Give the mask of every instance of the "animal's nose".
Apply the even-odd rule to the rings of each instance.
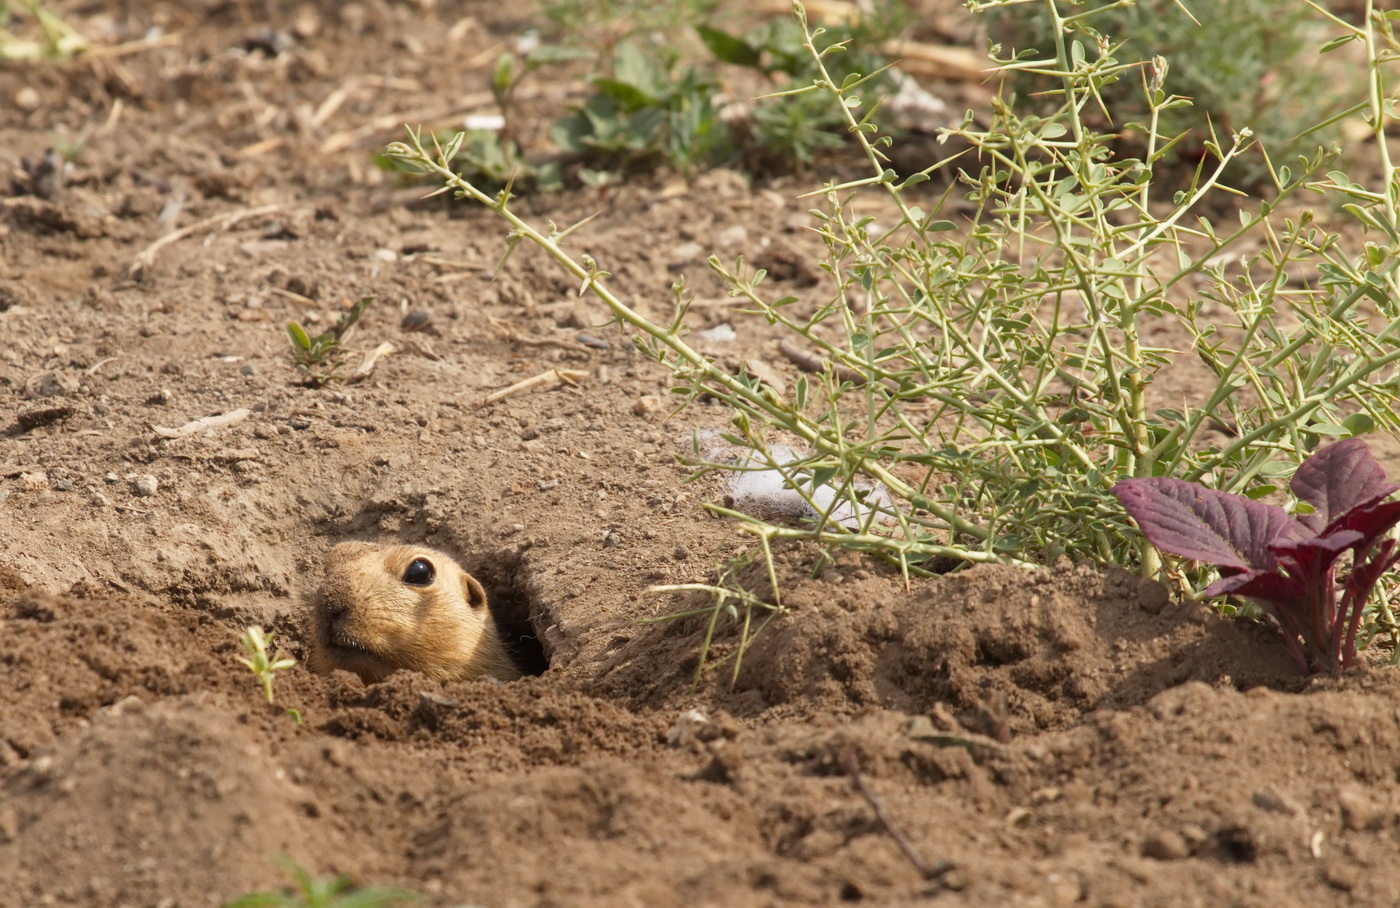
[[[349,611],[349,603],[339,598],[327,598],[322,600],[321,607],[323,614],[332,625],[337,625],[341,623]]]

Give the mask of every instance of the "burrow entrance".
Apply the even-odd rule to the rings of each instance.
[[[463,564],[482,584],[487,591],[489,607],[504,641],[522,672],[535,676],[542,675],[549,667],[549,662],[534,622],[537,611],[520,578],[521,563],[518,554],[503,552],[494,555],[472,560]]]

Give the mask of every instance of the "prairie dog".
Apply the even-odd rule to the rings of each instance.
[[[356,673],[366,684],[380,681],[397,669],[417,671],[442,680],[464,680],[486,676],[509,681],[522,676],[502,639],[482,585],[445,553],[418,545],[382,546],[361,542],[348,542],[333,546],[326,561],[324,581],[314,597],[313,625],[308,665],[320,675],[338,668]]]

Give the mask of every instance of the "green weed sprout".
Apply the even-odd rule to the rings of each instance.
[[[294,321],[287,324],[286,330],[293,349],[293,359],[297,368],[306,374],[312,387],[320,387],[329,382],[341,378],[340,371],[344,364],[343,341],[371,302],[373,297],[364,297],[343,313],[331,329],[313,337],[309,336],[302,326]]]
[[[16,7],[34,17],[42,34],[42,40],[26,40],[17,37],[7,29],[0,28],[0,60],[16,61],[46,59],[64,59],[87,50],[90,44],[87,39],[39,0],[17,0]],[[8,22],[17,15],[10,3],[0,0],[0,22]]]
[[[413,130],[385,154],[407,168],[437,175],[446,191],[484,204],[510,225],[507,255],[524,239],[540,247],[611,311],[646,355],[669,368],[687,399],[709,394],[732,408],[730,442],[754,449],[760,462],[779,463],[768,448],[797,440],[811,453],[784,466],[793,489],[827,487],[830,504],[804,525],[778,526],[740,514],[740,527],[766,543],[798,539],[886,558],[907,576],[939,569],[943,559],[1032,565],[1060,558],[1132,564],[1157,574],[1163,565],[1108,490],[1117,479],[1167,475],[1250,496],[1269,495],[1322,440],[1400,428],[1400,179],[1383,140],[1373,144],[1381,166],[1371,186],[1331,167],[1335,151],[1280,164],[1255,144],[1250,128],[1200,137],[1208,153],[1185,189],[1163,190],[1153,172],[1182,137],[1162,134],[1161,115],[1190,102],[1167,91],[1168,61],[1120,59],[1124,51],[1090,25],[1098,11],[1046,0],[1054,51],[998,61],[1002,69],[1036,76],[1060,106],[1048,114],[1020,115],[1007,97],[943,133],[976,149],[966,162],[935,161],[919,172],[901,176],[889,163],[869,74],[834,75],[827,61],[847,51],[846,42],[826,43],[799,1],[793,8],[817,77],[778,96],[821,95],[835,106],[869,165],[867,177],[828,182],[812,192],[812,228],[826,246],[823,283],[803,297],[771,294],[763,271],[710,258],[729,291],[815,356],[819,368],[787,393],[721,367],[686,343],[684,287],[669,324],[655,323],[622,301],[601,262],[564,248],[581,226],[536,228],[512,212],[510,188],[490,195],[449,168],[451,155]],[[1386,74],[1400,52],[1389,19],[1369,6],[1361,26],[1318,11],[1367,54],[1368,96],[1329,121],[1359,113],[1382,140],[1391,114]],[[1118,157],[1115,136],[1094,129],[1104,84],[1139,79],[1147,107],[1140,157]],[[1217,193],[1244,195],[1222,181],[1227,168],[1246,155],[1259,155],[1268,173],[1262,197],[1241,203],[1238,223],[1218,224],[1202,214],[1202,201]],[[1197,370],[1208,391],[1186,402],[1159,394],[1153,384],[1165,368]],[[1328,232],[1301,203],[1309,192],[1337,200],[1359,231]],[[1169,326],[1190,340],[1184,352],[1153,342]],[[916,188],[937,172],[952,177],[942,194]],[[1183,583],[1202,588],[1210,577],[1174,574]],[[888,492],[872,505],[865,499],[872,482]]]
[[[278,862],[292,879],[295,893],[275,893],[269,892],[249,894],[224,904],[223,908],[385,908],[406,903],[423,902],[423,896],[410,890],[394,887],[357,888],[344,874],[329,879],[313,877],[308,871],[289,858],[281,858]]]
[[[274,632],[265,632],[259,625],[249,625],[239,639],[248,656],[239,658],[239,662],[247,667],[255,676],[268,704],[274,703],[273,684],[275,673],[293,667],[296,663],[295,659],[285,656],[270,659],[267,648]]]

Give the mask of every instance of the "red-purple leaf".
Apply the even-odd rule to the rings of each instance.
[[[1400,501],[1386,501],[1400,486],[1389,482],[1362,440],[1352,439],[1322,448],[1300,466],[1291,483],[1292,492],[1316,511],[1298,520],[1279,508],[1184,481],[1156,478],[1120,480],[1112,491],[1149,540],[1161,551],[1217,565],[1222,577],[1203,592],[1206,597],[1234,594],[1253,599],[1278,626],[1291,655],[1303,671],[1340,672],[1356,662],[1356,635],[1364,605],[1380,576],[1400,559],[1400,543],[1381,537],[1400,522]],[[1343,581],[1340,608],[1335,574],[1336,562],[1348,550],[1354,551],[1352,570]]]
[[[1315,513],[1300,518],[1311,530],[1319,532],[1329,529],[1334,521],[1356,508],[1377,502],[1400,488],[1400,484],[1389,484],[1384,472],[1361,438],[1351,438],[1321,448],[1300,465],[1289,485],[1294,495],[1314,507]]]
[[[1305,593],[1305,587],[1302,581],[1276,571],[1255,570],[1222,578],[1203,590],[1202,597],[1209,598],[1225,595],[1238,595],[1257,600],[1272,614],[1276,611],[1271,604],[1299,597]]]
[[[1371,546],[1377,538],[1386,533],[1400,521],[1400,501],[1390,501],[1365,505],[1343,514],[1333,520],[1330,528],[1340,530],[1350,530],[1359,533],[1361,537],[1356,544],[1358,548],[1363,551]]]
[[[1277,541],[1304,538],[1311,535],[1303,524],[1278,507],[1180,480],[1155,477],[1120,480],[1111,490],[1152,544],[1164,552],[1240,571],[1257,569],[1274,570],[1278,562],[1269,546]]]

